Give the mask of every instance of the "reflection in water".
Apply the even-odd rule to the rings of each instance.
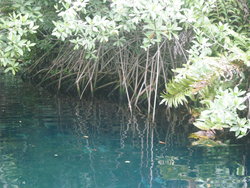
[[[3,187],[18,187],[18,170],[16,165],[15,160],[11,155],[5,154],[6,155],[2,154],[0,158],[0,186]]]
[[[161,188],[226,187],[248,187],[249,161],[248,140],[245,140],[245,144],[230,144],[217,147],[201,147],[193,146],[188,138],[190,127],[183,122],[169,123],[166,119],[158,117],[157,123],[152,123],[142,115],[135,114],[131,115],[129,111],[122,106],[102,101],[73,101],[65,97],[61,99],[42,91],[36,91],[30,86],[25,84],[18,80],[0,77],[0,187],[47,188],[77,188],[81,187],[88,188]]]
[[[241,156],[241,148],[233,146],[213,147],[205,147],[201,148],[197,147],[187,146],[187,140],[183,143],[177,143],[183,140],[175,134],[171,133],[176,131],[176,127],[169,125],[168,129],[163,132],[159,133],[159,124],[154,124],[147,120],[137,120],[136,116],[129,117],[129,113],[124,112],[122,108],[107,112],[101,112],[100,106],[95,106],[95,109],[92,109],[94,105],[92,103],[90,109],[98,113],[86,112],[86,114],[98,114],[95,118],[90,118],[78,116],[78,122],[74,123],[76,127],[75,132],[77,134],[82,133],[78,136],[88,135],[86,148],[95,145],[99,145],[94,151],[104,151],[109,144],[100,145],[98,135],[109,132],[109,136],[115,135],[119,135],[119,144],[116,149],[114,158],[115,164],[114,166],[115,170],[122,170],[123,166],[126,162],[130,164],[137,161],[136,157],[139,157],[139,182],[137,177],[133,178],[133,182],[138,182],[137,187],[200,187],[247,187],[246,173],[244,159],[246,156]],[[99,115],[104,113],[108,113],[103,116],[112,121],[105,124],[100,124],[101,120]],[[114,178],[113,182],[119,181],[119,177],[111,170],[112,178]],[[134,156],[128,158],[128,152],[132,152],[129,156],[133,155],[133,150],[136,150]],[[99,171],[92,166],[92,172]],[[176,147],[168,142],[172,143],[176,143]],[[89,187],[99,185],[95,183]],[[90,156],[94,153],[90,151]],[[93,144],[89,145],[90,141]],[[94,126],[99,125],[98,128]],[[92,129],[91,132],[87,130]],[[95,176],[92,177],[94,181]],[[170,128],[173,132],[169,131]],[[130,147],[129,151],[126,150]],[[118,114],[114,112],[119,112]],[[118,141],[114,139],[113,141]]]

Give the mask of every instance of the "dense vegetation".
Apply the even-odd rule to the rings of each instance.
[[[15,74],[21,67],[27,76],[39,80],[40,84],[52,85],[60,89],[71,91],[75,88],[81,99],[85,93],[95,93],[100,90],[107,90],[109,95],[118,94],[122,98],[126,97],[130,109],[146,103],[148,112],[154,118],[161,92],[162,102],[169,108],[184,105],[196,119],[194,125],[203,130],[211,130],[229,128],[238,137],[244,136],[250,128],[249,113],[249,84],[250,51],[249,16],[249,1],[243,0],[149,0],[126,1],[120,0],[47,0],[43,1],[35,0],[0,0],[0,66],[4,67],[5,71]]]

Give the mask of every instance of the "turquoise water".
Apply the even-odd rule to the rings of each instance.
[[[126,108],[110,102],[97,100],[95,102],[87,100],[81,102],[64,97],[57,97],[18,79],[10,76],[0,75],[0,187],[7,188],[110,188],[190,188],[198,187],[227,188],[249,187],[250,155],[249,146],[250,140],[246,138],[242,141],[233,142],[217,147],[213,147],[209,144],[205,146],[194,146],[188,137],[191,126],[184,123],[174,121],[174,116],[170,122],[162,118],[158,118],[158,122],[154,124],[150,123],[143,115],[130,115]]]

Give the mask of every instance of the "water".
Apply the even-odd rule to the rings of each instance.
[[[250,164],[249,140],[247,137],[242,143],[238,142],[217,147],[205,146],[192,146],[192,141],[188,137],[190,126],[184,123],[176,123],[173,118],[170,124],[166,119],[159,118],[157,123],[152,124],[142,115],[130,115],[127,109],[117,104],[96,100],[95,102],[86,100],[81,102],[64,97],[57,97],[42,90],[35,88],[19,79],[4,75],[0,75],[0,187],[7,188],[110,188],[188,188],[200,187],[227,188],[248,187]]]

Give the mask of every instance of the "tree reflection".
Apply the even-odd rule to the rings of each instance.
[[[80,129],[77,133],[82,132],[86,134],[83,130],[88,130],[98,124],[98,122],[104,122],[110,126],[104,125],[99,123],[99,127],[93,132],[91,131],[87,133],[89,136],[93,145],[97,146],[104,142],[100,137],[107,132],[111,132],[110,136],[120,134],[119,142],[116,146],[115,149],[111,155],[115,162],[114,168],[108,169],[112,175],[112,182],[121,181],[121,174],[114,173],[114,171],[124,170],[124,161],[131,158],[127,156],[132,155],[131,164],[135,162],[139,164],[139,171],[136,177],[129,177],[133,179],[133,182],[138,182],[137,187],[155,187],[159,186],[176,187],[216,187],[221,186],[242,187],[246,186],[246,176],[247,176],[245,164],[241,160],[241,152],[234,149],[226,145],[219,147],[206,147],[202,148],[193,146],[183,147],[188,142],[187,138],[189,133],[184,131],[179,134],[180,125],[173,125],[169,124],[163,131],[162,125],[150,122],[148,119],[139,117],[135,115],[131,116],[123,109],[115,110],[106,114],[106,118],[113,122],[106,122],[101,119],[97,119],[90,117],[91,121],[96,121],[89,124],[76,122],[76,126]],[[102,114],[100,106],[97,107],[99,116]],[[138,165],[133,165],[131,171],[136,169]],[[95,157],[93,159],[94,163],[99,159]],[[112,114],[113,116],[109,118],[107,114]],[[82,118],[85,122],[87,118]],[[140,180],[138,181],[138,175],[140,176]],[[130,151],[136,150],[134,153]],[[95,164],[92,168],[96,168]],[[115,111],[120,113],[115,113]]]
[[[17,166],[15,156],[14,158],[13,154],[5,154],[1,151],[5,148],[0,148],[0,187],[6,188],[10,187],[17,188],[20,183],[19,178],[20,174]],[[10,146],[9,144],[8,147]]]
[[[31,91],[30,97],[25,89],[19,88],[19,93],[9,94],[14,91],[6,89],[8,85],[3,85],[6,94],[0,93],[0,107],[5,110],[0,113],[0,187],[24,187],[77,188],[82,187],[91,188],[110,187],[147,188],[218,187],[247,187],[247,179],[249,175],[249,156],[248,145],[226,145],[206,143],[201,148],[192,144],[188,137],[191,131],[184,121],[180,121],[172,114],[170,121],[161,117],[157,117],[157,122],[153,123],[146,117],[138,113],[131,114],[127,108],[117,104],[97,100],[93,101],[76,101],[65,98],[55,100],[48,95],[40,95]],[[45,96],[49,99],[44,100]]]
[[[245,168],[244,159],[239,156],[235,156],[235,151],[231,148],[227,146],[223,146],[223,148],[219,147],[211,148],[203,148],[204,155],[200,158],[195,158],[200,149],[194,148],[191,155],[184,156],[180,153],[176,155],[172,156],[167,155],[165,156],[158,157],[158,167],[160,171],[162,178],[170,182],[177,181],[185,181],[189,187],[194,187],[194,184],[198,187],[247,187],[246,176],[247,176]]]

